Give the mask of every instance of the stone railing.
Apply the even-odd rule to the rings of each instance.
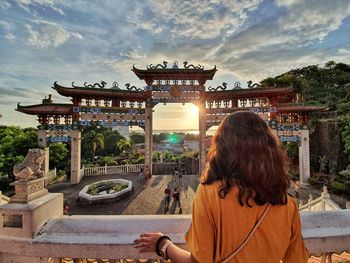
[[[191,215],[165,215],[159,216],[141,215],[139,216],[67,216],[57,217],[48,221],[32,239],[20,238],[15,238],[11,236],[0,236],[0,262],[29,262],[34,263],[53,262],[145,262],[149,259],[157,258],[154,253],[146,253],[140,254],[133,246],[133,240],[141,233],[149,231],[160,231],[170,236],[175,243],[185,248],[184,236],[190,225]],[[313,255],[322,255],[350,251],[350,210],[338,210],[336,211],[314,212],[301,212],[302,231],[306,246]],[[106,259],[126,259],[119,261]],[[92,259],[101,259],[100,261],[96,261]]]
[[[138,173],[144,165],[145,164],[131,164],[133,165],[128,165],[110,166],[104,165],[106,166],[94,167],[83,167],[80,172],[80,177],[88,176],[105,175],[113,174],[134,173]]]
[[[326,186],[324,186],[320,197],[313,199],[312,195],[310,193],[308,201],[305,205],[301,202],[300,201],[299,207],[299,211],[321,211],[336,210],[340,210],[341,208],[331,199]]]
[[[0,205],[3,204],[8,203],[10,200],[10,198],[2,194],[2,191],[0,191]]]

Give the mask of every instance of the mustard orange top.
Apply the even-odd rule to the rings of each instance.
[[[185,238],[189,249],[196,260],[201,263],[217,263],[222,261],[230,255],[243,242],[262,214],[266,206],[258,206],[252,201],[249,203],[254,207],[250,208],[246,205],[240,206],[237,198],[238,190],[235,186],[223,199],[219,197],[218,192],[221,182],[218,181],[210,185],[199,185],[193,202],[192,217],[192,224]],[[249,241],[236,257],[229,261],[232,263],[248,263],[252,262],[257,263],[278,263],[282,260],[288,263],[300,263],[307,262],[309,254],[304,244],[301,233],[301,224],[297,205],[293,198],[288,196],[288,201],[286,205],[280,205],[272,206],[263,221]]]

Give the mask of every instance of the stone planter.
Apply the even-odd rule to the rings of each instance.
[[[88,193],[87,192],[90,185],[85,186],[79,193],[79,202],[86,204],[101,204],[113,202],[120,200],[120,198],[127,196],[131,194],[133,190],[132,183],[132,181],[121,179],[114,179],[110,180],[104,180],[96,182],[94,184],[102,182],[120,184],[128,187],[118,192],[112,192],[108,193],[104,191],[95,195],[92,195]]]

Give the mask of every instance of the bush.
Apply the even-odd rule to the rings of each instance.
[[[102,158],[98,161],[98,163],[101,167],[102,165],[113,166],[118,165],[118,164],[113,158],[109,156],[106,156]]]
[[[318,185],[318,181],[317,178],[313,177],[311,177],[308,179],[308,183],[313,186],[314,186]]]
[[[345,184],[337,182],[333,182],[331,185],[331,189],[333,193],[338,194],[350,194],[348,186]]]
[[[56,173],[56,177],[61,177],[66,175],[66,174],[65,170],[58,170],[57,175]]]

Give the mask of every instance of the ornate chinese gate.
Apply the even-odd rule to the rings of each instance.
[[[249,88],[243,90],[238,82],[230,89],[226,83],[214,88],[210,87],[206,90],[204,86],[207,80],[212,80],[217,70],[215,67],[206,71],[202,65],[194,65],[183,62],[183,68],[179,68],[178,63],[174,62],[172,67],[167,67],[167,61],[162,64],[150,65],[144,70],[133,67],[133,71],[139,79],[144,80],[147,85],[143,88],[139,88],[125,84],[126,89],[120,89],[116,81],[110,88],[106,88],[107,83],[103,82],[91,85],[76,86],[73,81],[72,87],[64,87],[55,82],[53,88],[61,95],[72,98],[72,104],[61,104],[53,103],[50,96],[39,105],[24,106],[18,105],[17,110],[28,114],[37,115],[40,123],[38,137],[40,146],[47,147],[51,142],[60,141],[69,142],[71,146],[71,183],[79,183],[80,177],[81,130],[90,125],[110,126],[121,125],[127,126],[136,125],[144,129],[145,133],[145,164],[152,168],[152,153],[153,107],[159,103],[193,103],[199,107],[199,140],[200,173],[204,169],[206,161],[206,131],[211,127],[219,124],[227,116],[236,111],[244,110],[256,112],[266,120],[282,141],[294,141],[299,143],[299,153],[300,181],[306,183],[310,175],[309,158],[309,134],[307,126],[309,112],[324,110],[324,108],[315,106],[304,106],[296,104],[296,95],[292,87],[264,87],[248,82]]]

